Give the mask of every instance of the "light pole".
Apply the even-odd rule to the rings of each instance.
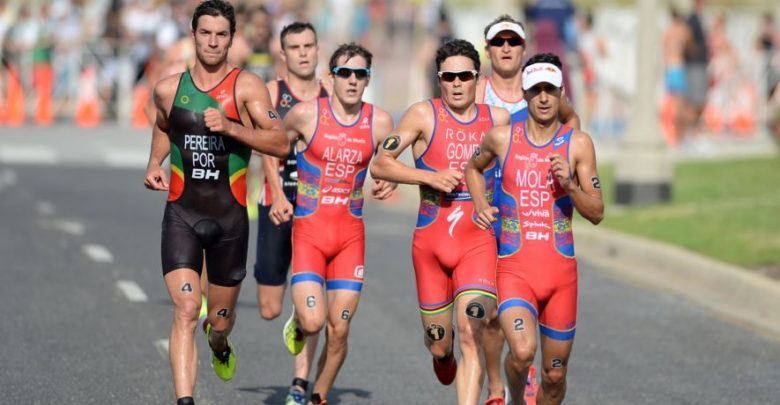
[[[616,162],[615,180],[616,192],[616,203],[623,205],[644,205],[668,201],[671,195],[672,166],[666,145],[661,134],[655,91],[659,69],[659,45],[661,36],[658,27],[658,2],[654,0],[638,0],[637,19],[638,26],[636,90],[629,129],[621,144],[620,152]]]

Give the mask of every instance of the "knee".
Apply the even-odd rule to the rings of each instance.
[[[565,384],[566,378],[566,368],[564,367],[554,368],[550,367],[546,367],[542,374],[542,381],[544,385],[551,388],[555,388],[560,387]]]
[[[445,345],[441,340],[437,342],[430,343],[429,350],[432,356],[436,358],[441,358],[447,356],[452,353],[452,348],[450,344]]]
[[[174,308],[174,322],[181,323],[196,323],[199,316],[201,304],[201,300],[181,300],[183,301],[176,302]]]
[[[327,331],[328,335],[328,340],[329,344],[334,344],[341,345],[346,343],[347,341],[349,330],[349,323],[345,321],[341,321],[334,324],[329,323]]]
[[[282,306],[279,304],[263,301],[261,301],[260,304],[259,312],[262,319],[269,321],[277,318],[281,313]]]
[[[506,358],[510,360],[515,369],[520,370],[529,367],[533,362],[535,356],[536,348],[534,344],[514,344],[510,345],[510,349],[511,355]]]
[[[324,324],[323,320],[316,319],[316,317],[300,317],[297,321],[300,329],[302,330],[304,334],[309,335],[318,334],[322,328]]]
[[[471,349],[470,348],[476,349],[481,343],[482,326],[476,326],[471,322],[460,322],[458,326],[458,332],[459,344],[461,348]]]

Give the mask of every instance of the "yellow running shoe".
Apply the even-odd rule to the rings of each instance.
[[[295,315],[294,310],[290,317],[285,323],[283,331],[283,341],[289,353],[294,356],[299,354],[303,349],[307,338],[299,328],[294,317]]]
[[[232,379],[234,375],[236,367],[236,356],[231,343],[226,338],[226,347],[225,351],[221,353],[215,353],[212,348],[211,364],[217,376],[224,381],[228,381]],[[211,325],[209,323],[206,330],[207,344],[208,343],[208,339],[211,329]]]

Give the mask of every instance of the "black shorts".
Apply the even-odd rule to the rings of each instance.
[[[248,221],[245,208],[240,207],[228,215],[221,215],[218,219],[194,215],[173,204],[167,203],[162,224],[162,257],[163,275],[178,268],[190,268],[201,274],[203,261],[203,253],[205,249],[209,283],[227,287],[239,285],[246,275],[246,261],[248,246]]]
[[[257,259],[254,268],[254,275],[258,285],[279,286],[285,284],[292,257],[292,219],[278,226],[274,224],[269,217],[270,206],[258,205],[258,231],[256,255]]]

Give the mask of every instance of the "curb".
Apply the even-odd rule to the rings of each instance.
[[[618,278],[646,285],[679,295],[725,318],[761,331],[777,338],[780,334],[780,282],[765,276],[740,267],[728,264],[697,254],[676,246],[602,228],[596,228],[583,221],[577,221],[575,233],[577,256],[602,271]]]
[[[780,336],[780,282],[749,270],[712,259],[673,245],[594,226],[580,218],[575,218],[574,232],[577,256],[580,260],[593,265],[598,270],[614,278],[675,294],[714,313],[720,317],[762,332],[776,339]],[[384,208],[402,212],[415,212],[419,199],[417,186],[400,185],[396,191],[400,198],[395,204],[383,204]]]

